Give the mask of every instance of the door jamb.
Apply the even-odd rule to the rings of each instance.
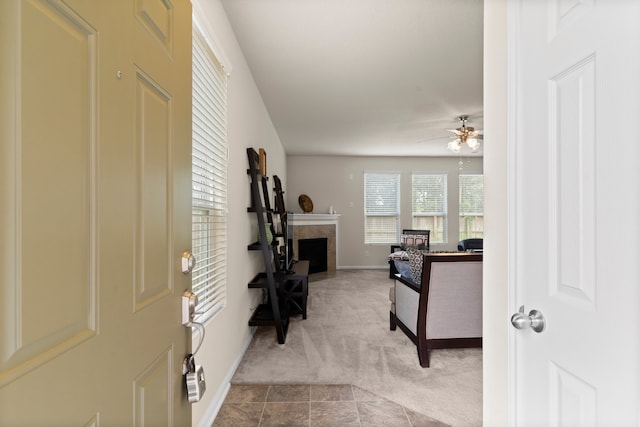
[[[507,139],[506,149],[507,167],[507,219],[507,302],[508,306],[506,313],[510,313],[518,305],[517,284],[517,230],[518,226],[517,215],[517,208],[519,204],[518,191],[519,182],[516,170],[518,155],[518,124],[517,120],[519,112],[518,83],[518,52],[521,6],[519,1],[507,1],[507,121],[506,125]],[[515,328],[509,328],[508,341],[507,391],[508,395],[507,407],[508,411],[508,425],[517,426],[517,420],[517,385],[516,332]]]

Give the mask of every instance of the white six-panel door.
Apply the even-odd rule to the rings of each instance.
[[[188,0],[124,0],[102,1],[66,0],[8,0],[0,2],[0,133],[0,426],[190,425],[191,409],[185,396],[181,370],[183,357],[190,351],[190,331],[180,325],[180,296],[191,280],[180,272],[180,254],[190,246],[191,6]]]
[[[543,313],[547,326],[539,334],[529,328],[511,331],[511,386],[514,393],[511,423],[521,426],[638,426],[640,343],[640,250],[638,246],[640,197],[640,138],[635,129],[640,118],[640,2],[624,0],[522,0],[509,3],[510,80],[510,221],[512,256],[510,261],[511,309],[514,314],[523,304],[527,315],[532,308]]]

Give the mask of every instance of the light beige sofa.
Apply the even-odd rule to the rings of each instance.
[[[419,281],[414,281],[399,274],[395,275],[394,284],[390,291],[391,308],[390,313],[390,329],[395,331],[397,326],[416,344],[420,365],[429,368],[429,354],[432,349],[478,347],[482,347],[482,254],[459,253],[449,254],[423,254],[422,276]]]

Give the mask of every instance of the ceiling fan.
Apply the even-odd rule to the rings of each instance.
[[[475,153],[479,149],[480,145],[479,139],[482,139],[481,131],[465,124],[470,116],[464,115],[458,117],[461,123],[461,127],[448,130],[453,133],[456,139],[448,143],[448,149],[458,154],[461,150],[461,147],[466,143],[469,148]]]

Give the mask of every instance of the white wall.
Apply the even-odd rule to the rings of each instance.
[[[227,390],[229,380],[250,338],[248,323],[251,307],[255,307],[261,297],[261,291],[248,289],[247,284],[256,273],[264,269],[259,252],[247,252],[247,245],[255,240],[257,230],[256,221],[246,209],[250,204],[249,179],[246,171],[248,167],[246,147],[265,148],[268,156],[268,175],[277,174],[286,186],[285,154],[278,137],[219,0],[194,0],[194,15],[204,28],[207,37],[213,45],[213,50],[231,73],[228,80],[228,135],[229,147],[228,180],[229,221],[228,228],[227,301],[226,307],[206,324],[205,342],[195,358],[205,371],[207,389],[202,401],[193,405],[193,426],[211,425],[217,407]],[[194,335],[194,346],[198,343],[199,335]]]
[[[507,0],[485,0],[484,41],[484,135],[487,142],[484,146],[485,204],[485,212],[483,320],[483,419],[483,424],[489,426],[506,426],[508,422],[509,397],[507,368],[509,360],[508,355],[509,310],[507,297],[508,281],[508,272],[507,265],[508,255],[507,223],[508,219],[507,142]]]
[[[448,210],[449,214],[448,243],[431,245],[432,250],[457,250],[458,234],[458,173],[482,173],[482,158],[462,158],[464,163],[460,172],[458,163],[461,157],[373,157],[287,156],[287,189],[285,196],[287,209],[296,213],[303,213],[297,202],[299,194],[307,194],[314,202],[314,213],[328,213],[330,205],[341,215],[339,219],[338,253],[337,268],[379,267],[388,269],[387,258],[389,251],[389,245],[364,245],[364,171],[396,171],[401,173],[401,221],[400,228],[411,228],[411,171],[443,173],[448,173]]]

